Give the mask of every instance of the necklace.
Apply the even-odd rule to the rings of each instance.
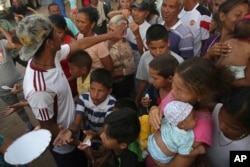
[[[221,142],[222,138],[221,140],[221,133],[223,132],[219,131],[219,144],[221,147],[226,146],[230,144],[235,141],[240,140],[249,135],[249,132],[245,132],[240,136],[234,140],[232,140],[227,143],[225,143]]]
[[[33,64],[34,63],[41,66],[48,67],[54,67],[55,66],[54,62],[53,64],[50,64],[46,65],[48,64],[43,64],[36,62],[38,61],[33,60]]]

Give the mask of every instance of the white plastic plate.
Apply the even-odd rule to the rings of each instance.
[[[31,132],[25,134],[15,140],[7,149],[4,155],[4,158],[7,163],[14,165],[23,165],[28,163],[39,157],[46,149],[48,146],[51,140],[51,134],[48,130],[42,129],[38,129],[40,130],[35,130]]]

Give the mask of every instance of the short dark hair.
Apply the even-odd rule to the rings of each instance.
[[[54,26],[60,29],[66,30],[66,34],[72,36],[70,37],[74,37],[73,33],[68,29],[67,24],[64,17],[60,14],[55,14],[57,13],[53,14],[52,14],[47,17],[50,19]]]
[[[67,59],[69,63],[71,63],[77,66],[78,67],[86,67],[90,72],[92,64],[92,60],[90,56],[87,52],[82,50],[78,50],[78,51],[73,52]]]
[[[163,25],[159,24],[155,24],[151,25],[147,30],[146,35],[146,42],[149,43],[152,41],[164,40],[164,41],[168,42],[169,38],[168,36],[168,32],[166,28]]]
[[[175,57],[174,57],[170,54],[163,54],[165,55],[158,56],[153,59],[149,64],[149,67],[153,69],[154,70],[158,71],[158,75],[159,75],[165,78],[168,78],[169,76],[173,76],[176,69],[179,64]]]
[[[78,13],[83,13],[87,15],[89,19],[89,20],[92,24],[93,22],[96,23],[97,23],[97,22],[99,18],[99,14],[97,10],[97,9],[94,8],[90,6],[86,7],[84,7],[79,10],[78,9]]]
[[[113,78],[111,72],[104,68],[101,68],[97,69],[92,72],[91,71],[90,80],[90,85],[92,82],[96,82],[99,83],[103,85],[109,89],[112,88],[113,84]]]
[[[247,39],[249,42],[250,32],[250,19],[246,18],[248,19],[245,18],[241,20],[236,24],[236,25],[234,29],[234,37],[236,38]]]
[[[107,136],[112,137],[110,138],[116,139],[118,143],[126,143],[128,144],[132,142],[137,139],[140,131],[140,123],[138,117],[136,113],[137,112],[132,109],[127,107],[122,107],[124,108],[119,108],[119,110],[115,112],[113,112],[106,117],[103,124],[107,126],[106,131]]]

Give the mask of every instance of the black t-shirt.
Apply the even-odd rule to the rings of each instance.
[[[131,150],[125,149],[127,150],[124,150],[120,156],[117,158],[120,159],[120,167],[138,167],[138,159],[137,155],[133,152],[129,151]]]

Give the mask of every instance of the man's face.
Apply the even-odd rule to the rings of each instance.
[[[54,14],[61,14],[60,8],[56,5],[52,5],[54,6],[50,6],[48,13],[49,11],[49,15]]]
[[[143,23],[148,15],[149,13],[149,12],[145,10],[141,10],[135,7],[132,8],[132,12],[131,14],[134,22],[139,25]]]
[[[178,2],[178,0],[163,0],[162,6],[161,8],[161,12],[163,20],[167,23],[170,22],[174,21],[178,19],[178,15],[181,9],[181,7]]]

